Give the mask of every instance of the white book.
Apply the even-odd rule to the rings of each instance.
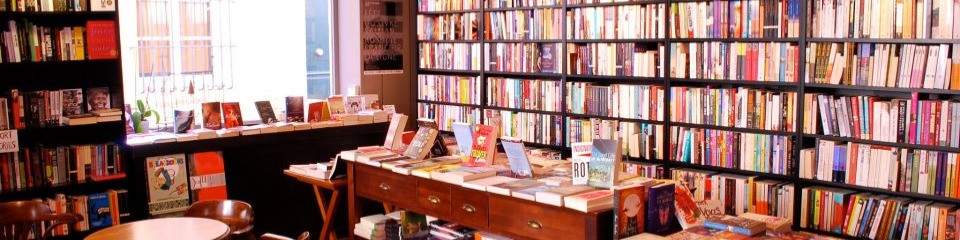
[[[487,186],[513,181],[518,179],[504,176],[494,176],[486,178],[465,182],[460,186],[467,188],[482,191],[487,191]]]

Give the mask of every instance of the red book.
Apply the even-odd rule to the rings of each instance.
[[[860,116],[861,118],[860,108],[861,102],[860,104],[861,97],[855,96],[851,98],[851,103],[850,105],[852,109],[852,124],[853,128],[851,131],[854,138],[861,138],[861,132]]]
[[[493,126],[480,124],[476,124],[473,136],[473,144],[470,155],[469,162],[469,166],[485,166],[492,163],[494,155],[496,154],[496,144],[498,136],[498,131],[497,126]]]
[[[231,128],[243,126],[243,122],[240,107],[238,102],[225,102],[221,104],[221,110],[224,123],[224,127]]]
[[[190,169],[189,181],[192,198],[194,202],[209,200],[220,200],[227,199],[227,192],[223,158],[219,152],[201,152],[192,154],[191,153],[189,161]]]
[[[326,101],[319,101],[321,102],[316,102],[308,104],[308,122],[312,122],[329,121],[330,119],[330,111]]]
[[[0,155],[0,184],[1,182],[0,188],[1,186],[3,191],[9,191],[10,189],[10,180],[9,182],[10,177],[9,172],[10,172],[9,163],[10,159],[8,155]]]
[[[115,21],[111,20],[91,20],[86,23],[87,54],[91,60],[98,59],[115,59],[119,57]]]
[[[909,115],[908,119],[909,124],[908,128],[909,130],[907,143],[915,144],[916,142],[917,127],[916,124],[917,120],[918,104],[918,93],[914,91],[911,95]]]
[[[921,140],[918,144],[927,144],[929,140],[929,136],[931,121],[930,123],[931,110],[930,101],[921,101],[922,108],[923,108],[921,113],[922,118],[922,122],[921,129],[918,131],[921,136]]]

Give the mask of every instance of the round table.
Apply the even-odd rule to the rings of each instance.
[[[87,240],[125,239],[148,240],[169,240],[167,239],[198,240],[224,239],[228,236],[229,228],[226,224],[216,220],[202,218],[184,217],[172,217],[170,218],[162,218],[137,221],[114,226],[100,230],[86,237]]]

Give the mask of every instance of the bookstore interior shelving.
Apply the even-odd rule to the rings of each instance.
[[[562,132],[561,144],[546,144],[536,136],[515,136],[539,146],[567,149],[574,131],[569,120],[590,118],[659,126],[662,141],[653,148],[664,157],[628,158],[633,162],[660,164],[667,173],[679,168],[745,175],[785,182],[794,186],[794,228],[836,236],[850,236],[801,225],[801,190],[810,187],[841,189],[959,205],[959,197],[946,197],[945,193],[929,194],[872,187],[801,175],[803,157],[823,141],[893,148],[893,154],[924,150],[956,155],[960,149],[947,132],[934,144],[919,144],[908,136],[910,127],[931,126],[923,122],[898,121],[889,116],[893,123],[875,129],[900,128],[900,141],[854,137],[853,129],[845,129],[847,134],[825,133],[821,113],[815,110],[820,101],[815,94],[842,100],[845,105],[865,109],[866,99],[862,103],[841,97],[870,96],[871,109],[893,99],[904,99],[893,103],[922,107],[926,104],[950,109],[956,118],[960,89],[956,76],[925,76],[924,63],[914,64],[912,73],[882,72],[890,70],[888,58],[874,62],[862,55],[881,57],[877,49],[885,50],[883,57],[898,57],[910,45],[912,49],[954,48],[951,55],[941,51],[941,63],[953,56],[952,66],[957,67],[960,30],[953,30],[953,36],[921,36],[920,23],[910,23],[910,27],[837,30],[825,27],[834,23],[834,9],[851,9],[849,5],[835,6],[819,0],[721,1],[697,0],[633,1],[556,0],[552,1],[463,1],[453,9],[435,9],[445,1],[422,1],[417,14],[419,58],[416,102],[419,117],[434,118],[441,122],[490,123],[485,109],[560,116],[562,121],[550,123]],[[768,168],[758,171],[678,161],[678,137],[674,128],[717,130],[752,136],[781,136],[786,139],[779,174]],[[572,83],[585,83],[597,86],[629,85],[658,87],[663,96],[649,95],[646,99],[634,98],[627,105],[659,101],[662,119],[627,117],[571,111],[572,101]],[[764,92],[754,96],[775,99],[765,110],[779,120],[771,122],[770,116],[762,116],[755,122],[735,116],[725,119],[732,111],[737,89]],[[539,92],[529,84],[518,83],[507,86],[492,86],[490,78],[511,78],[526,82],[538,80],[559,81],[558,92]],[[742,7],[775,7],[778,11],[750,12],[754,19],[767,18],[763,27],[757,21],[735,24],[733,18],[714,13],[730,14],[743,3]],[[697,96],[709,96],[719,101],[730,100],[721,106],[707,106],[710,100],[672,99],[686,88],[704,88]],[[492,103],[492,91],[509,91],[506,101],[519,101],[521,107],[503,107]],[[608,46],[627,44],[625,48],[605,50],[584,60],[583,51],[597,44]],[[715,59],[721,53],[729,54],[730,46],[742,52],[738,69],[731,70],[738,62]],[[534,102],[544,95],[560,107],[558,111],[545,111]],[[936,86],[915,86],[918,64],[921,84],[925,79],[946,78],[945,84]],[[863,119],[832,115],[827,119],[840,125]],[[687,8],[705,8],[699,12],[713,14],[706,19],[689,16]],[[517,44],[524,49],[501,51],[487,50],[505,44]],[[616,111],[615,100],[593,95],[608,105],[594,105]],[[851,19],[848,25],[837,24],[837,29],[861,23],[850,12],[839,15]],[[855,72],[866,72],[874,67],[882,70],[872,76],[857,76]],[[881,116],[845,108],[860,118]],[[492,5],[530,2],[542,3],[509,7]],[[459,48],[440,49],[436,44],[460,44]],[[596,14],[591,23],[580,22],[577,18]],[[917,118],[918,113],[901,110],[892,112]],[[501,54],[511,62],[496,61],[492,54]],[[834,115],[842,107],[829,100]],[[616,15],[616,9],[629,9],[629,14]],[[638,59],[638,54],[650,53],[649,60]],[[834,64],[847,61],[858,65],[850,66]],[[724,112],[718,116],[708,116],[710,111]],[[691,115],[705,115],[716,119],[702,119]],[[825,162],[815,154],[812,162]],[[747,128],[747,124],[771,125]],[[593,75],[587,71],[608,71]],[[686,116],[679,116],[680,110],[687,110]],[[831,76],[828,69],[840,70]],[[521,71],[501,71],[511,67]],[[861,127],[852,123],[844,128]],[[949,20],[957,16],[947,12]],[[551,10],[561,14],[546,15]],[[872,20],[881,19],[875,12]],[[931,100],[953,100],[946,103]],[[508,131],[502,135],[517,135]]]
[[[103,41],[106,33],[85,31],[94,22],[112,22],[112,43],[119,43],[118,15],[116,11],[93,12],[86,9],[80,11],[66,10],[58,8],[39,11],[0,8],[0,32],[5,32],[5,37],[14,32],[12,28],[17,27],[22,38],[14,41],[28,41],[26,26],[32,26],[37,36],[46,36],[45,51],[39,51],[39,55],[30,53],[28,46],[21,46],[20,59],[16,59],[10,38],[0,41],[1,52],[0,71],[4,79],[0,84],[6,113],[18,94],[28,103],[38,101],[45,96],[33,94],[45,90],[47,94],[58,92],[52,97],[67,95],[58,90],[80,89],[84,93],[77,103],[84,113],[89,113],[82,99],[87,96],[89,90],[101,91],[105,88],[112,108],[122,108],[122,93],[121,64],[118,47],[114,46],[113,58],[91,57],[92,49],[85,49],[94,41]],[[23,126],[18,126],[12,120],[10,125],[0,129],[17,131],[20,151],[16,153],[1,153],[5,186],[0,187],[0,201],[10,201],[36,199],[57,199],[58,194],[72,200],[74,196],[86,196],[82,199],[112,190],[124,190],[130,185],[126,177],[125,160],[119,146],[124,141],[126,132],[124,121],[107,121],[86,125],[71,125],[60,123],[59,114],[50,115],[52,110],[42,115],[27,113],[28,116],[47,117],[42,124],[26,118]],[[106,161],[108,154],[112,170],[103,170],[109,173],[98,173],[94,168],[84,179],[63,168],[77,157],[73,151],[88,151]],[[14,160],[20,161],[20,167],[41,164],[57,172],[48,171],[46,176],[38,176],[35,168],[28,177],[29,170],[13,167],[18,164]],[[89,230],[70,231],[66,238],[79,239],[104,226],[91,226]],[[66,41],[68,29],[86,29],[73,32],[71,39],[86,45],[72,45]],[[60,157],[40,156],[45,150],[59,151]],[[8,181],[19,175],[21,181]],[[120,222],[125,222],[131,218],[125,215]],[[57,161],[62,161],[56,165],[44,161]],[[71,47],[85,48],[75,52]],[[51,101],[51,96],[47,95],[45,101]],[[55,103],[63,104],[58,98]],[[90,35],[98,39],[90,40]],[[38,161],[32,164],[27,160]],[[97,30],[104,29],[102,24]],[[67,107],[62,105],[49,107]],[[71,170],[78,166],[71,166]]]

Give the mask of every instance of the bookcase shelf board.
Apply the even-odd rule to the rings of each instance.
[[[457,70],[435,69],[424,69],[420,68],[422,69],[418,69],[418,73],[421,74],[441,74],[458,75],[462,75],[477,76],[481,74],[481,71],[471,70]]]
[[[76,18],[95,19],[113,19],[115,16],[115,12],[109,12],[105,11],[101,12],[86,11],[78,12],[65,11],[51,12],[28,12],[6,11],[0,11],[0,19],[10,19],[33,18],[60,19]]]
[[[417,40],[418,42],[429,43],[480,43],[480,40]]]
[[[850,43],[877,43],[900,44],[960,44],[960,39],[905,39],[883,38],[806,38],[805,41],[808,42],[839,43],[849,42]]]
[[[663,85],[664,81],[664,78],[654,77],[644,77],[622,76],[615,76],[593,75],[566,75],[566,82],[594,82],[598,83],[619,84],[632,84],[655,85]]]
[[[686,83],[712,85],[710,84],[721,85],[744,86],[749,86],[767,88],[775,88],[779,89],[786,90],[796,89],[801,84],[793,82],[765,81],[734,80],[705,79],[695,78],[670,78],[671,83],[679,83],[684,84]]]
[[[800,181],[810,185],[819,185],[867,192],[871,192],[900,197],[946,203],[955,204],[960,204],[960,199],[942,196],[900,191],[895,191],[884,189],[862,186],[851,184],[839,183],[819,180],[799,178]]]
[[[76,183],[67,183],[48,186],[29,188],[3,192],[0,195],[0,202],[22,200],[42,197],[46,198],[51,197],[56,193],[62,193],[67,195],[92,193],[98,191],[104,191],[111,188],[116,187],[126,181],[125,177],[100,181],[88,181]]]
[[[444,102],[438,101],[422,100],[418,99],[417,102],[421,103],[425,103],[441,105],[445,105],[458,106],[465,107],[482,108],[482,106],[478,105],[468,104],[458,103]]]
[[[486,39],[482,41],[485,43],[561,43],[564,41],[560,39]]]
[[[838,84],[827,84],[805,83],[804,88],[817,89],[840,90],[852,90],[875,91],[887,92],[908,93],[936,94],[951,95],[960,95],[960,90],[938,89],[916,88],[883,87],[871,86],[844,85]]]
[[[484,12],[494,12],[511,11],[526,10],[547,9],[556,9],[564,7],[561,5],[548,5],[546,6],[526,6],[522,7],[502,8],[486,8],[485,7]]]
[[[684,127],[688,128],[707,129],[720,130],[734,132],[748,133],[763,134],[772,135],[791,136],[795,136],[795,131],[779,131],[758,129],[748,128],[730,127],[720,126],[705,124],[695,124],[679,122],[675,122],[671,121],[670,124],[672,126]]]
[[[733,42],[756,43],[767,43],[771,42],[780,43],[784,42],[789,43],[796,43],[800,41],[799,38],[781,38],[761,37],[756,38],[670,38],[669,41],[671,42],[684,43],[712,42]]]
[[[547,115],[551,115],[560,116],[561,112],[546,111],[530,109],[512,108],[507,107],[489,106],[485,106],[482,108],[486,109],[501,110],[505,111],[520,112],[533,113]]]
[[[626,6],[637,5],[650,4],[665,3],[668,1],[662,0],[654,0],[650,1],[630,1],[616,2],[596,3],[574,4],[567,4],[566,7],[568,9],[582,8],[591,7],[596,7],[619,6]]]
[[[450,14],[471,13],[477,13],[482,11],[478,9],[469,9],[467,10],[461,10],[441,11],[417,12],[419,13],[416,14],[425,15],[435,15]]]
[[[666,123],[662,121],[650,120],[637,119],[627,118],[621,118],[601,116],[585,114],[568,113],[565,115],[572,118],[581,118],[585,119],[594,118],[605,120],[612,120],[624,122],[633,122],[647,124],[653,124],[662,125]]]
[[[819,134],[803,134],[804,137],[813,138],[836,141],[852,142],[866,144],[885,146],[904,148],[927,150],[947,152],[960,153],[960,148],[915,144],[892,142],[879,141],[862,139],[846,137],[832,136]]]
[[[790,175],[777,174],[760,172],[737,169],[731,169],[729,168],[704,165],[674,161],[666,161],[671,165],[675,165],[671,168],[685,168],[718,172],[721,173],[729,173],[747,176],[755,176],[763,178],[782,181],[789,182],[795,182],[796,178]]]
[[[666,41],[666,39],[660,39],[655,38],[651,39],[571,39],[564,41],[567,43],[634,43],[649,44],[662,43]]]

